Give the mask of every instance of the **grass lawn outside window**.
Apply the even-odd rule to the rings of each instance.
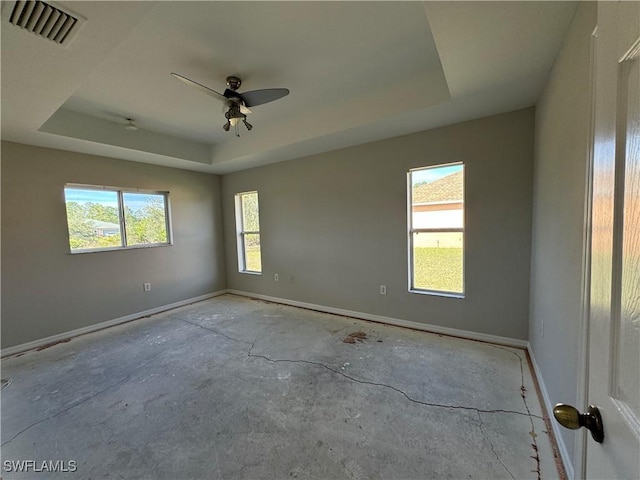
[[[459,292],[463,291],[463,248],[442,248],[416,247],[414,250],[414,287],[418,289],[429,290],[435,290],[449,292]]]

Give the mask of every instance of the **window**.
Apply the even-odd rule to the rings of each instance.
[[[460,297],[464,296],[464,165],[460,163],[414,169],[408,172],[408,190],[409,258],[410,264],[409,287],[412,292],[436,293]]]
[[[79,185],[68,185],[64,188],[70,248],[72,253],[166,245],[170,244],[169,197],[167,192],[158,192],[130,191],[108,187]]]
[[[258,192],[251,192],[239,193],[235,195],[236,213],[237,235],[238,255],[239,271],[246,273],[254,273],[258,274],[262,272],[261,261],[260,232],[259,215]]]

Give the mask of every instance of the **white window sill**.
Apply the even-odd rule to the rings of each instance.
[[[435,291],[427,290],[409,289],[409,293],[419,294],[424,295],[437,296],[449,298],[460,299],[464,299],[466,295],[458,293],[454,293]]]
[[[121,247],[110,247],[90,249],[81,249],[69,251],[73,255],[78,254],[97,253],[102,252],[121,251],[141,249],[161,247],[166,247],[173,246],[173,243],[164,243],[160,244],[146,244],[136,245]]]

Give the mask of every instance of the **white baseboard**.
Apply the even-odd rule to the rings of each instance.
[[[551,418],[550,421],[559,451],[568,479],[574,479],[574,467],[566,445],[561,434],[560,425]],[[553,411],[554,404],[552,404],[541,372],[536,361],[532,350],[530,344],[528,344],[527,349],[534,370],[547,412],[552,413]]]
[[[525,340],[517,339],[445,327],[394,318],[372,314],[319,305],[276,297],[230,289],[226,292],[236,295],[268,301],[322,312],[361,319],[386,324],[409,328],[422,331],[439,334],[498,344],[513,347],[526,348],[529,343]]]
[[[528,341],[517,339],[422,323],[321,305],[236,290],[228,289],[188,299],[110,320],[15,346],[2,349],[0,353],[0,357],[6,357],[78,336],[165,311],[228,293],[322,312],[361,319],[385,324],[399,326],[432,333],[440,334],[520,348],[527,348]]]
[[[128,315],[118,318],[80,328],[30,342],[6,348],[0,351],[0,357],[5,357],[31,350],[39,348],[43,346],[67,340],[71,338],[93,332],[141,318],[211,298],[225,294],[227,290],[221,290],[215,292],[184,300]]]
[[[236,295],[333,314],[355,318],[433,333],[527,349],[547,411],[552,413],[553,409],[542,375],[528,341],[517,339],[439,326],[366,313],[325,306],[231,289],[227,289],[165,305],[59,334],[0,350],[0,357],[6,357],[72,338],[173,309],[229,293]],[[569,453],[561,435],[560,428],[556,422],[550,422],[552,427],[568,479],[574,478],[574,468],[570,458]]]

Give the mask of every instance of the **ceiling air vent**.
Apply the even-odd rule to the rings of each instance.
[[[29,0],[23,1],[2,1],[2,19],[25,30],[61,45],[66,46],[78,32],[80,26],[85,19],[49,2]]]

